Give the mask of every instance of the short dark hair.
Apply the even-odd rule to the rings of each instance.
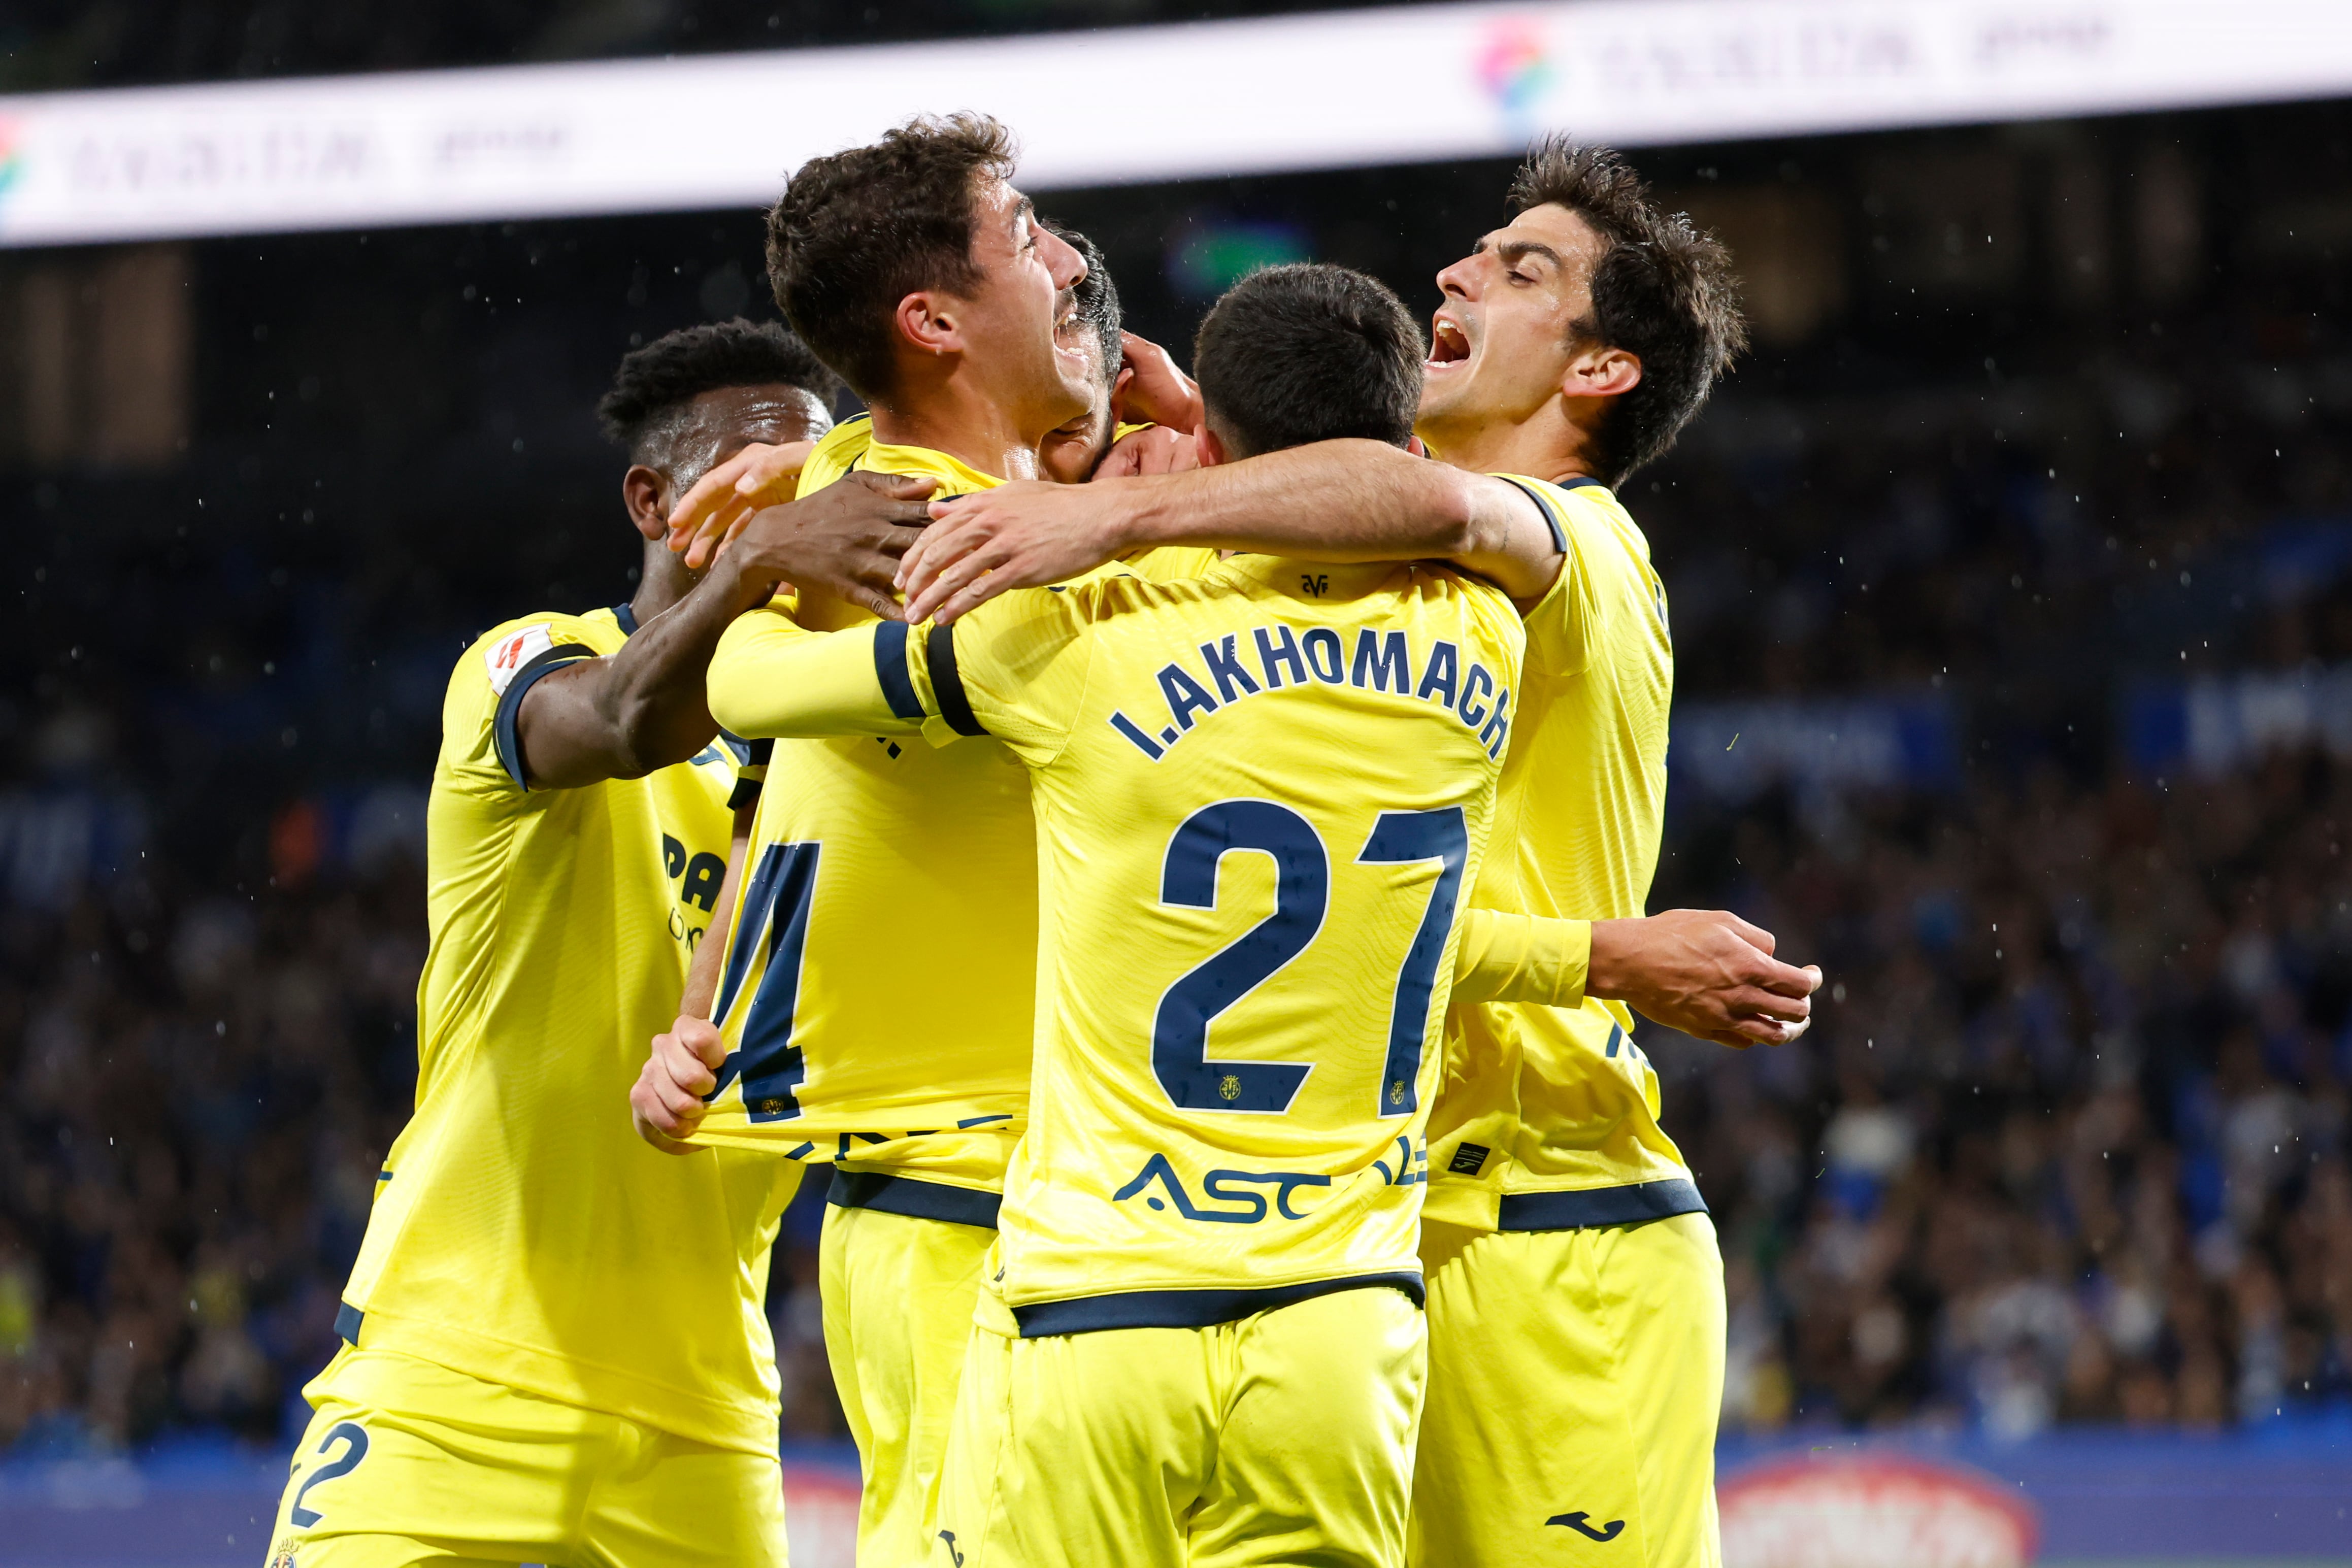
[[[828,407],[840,382],[804,343],[773,322],[756,323],[740,318],[676,330],[626,354],[621,361],[613,385],[595,411],[605,435],[626,450],[633,463],[667,457],[663,450],[685,427],[691,403],[705,392],[730,387],[778,384],[803,389]]]
[[[1121,303],[1103,254],[1094,241],[1084,234],[1050,220],[1042,220],[1045,226],[1077,251],[1087,267],[1086,277],[1076,286],[1075,303],[1077,318],[1094,330],[1100,345],[1105,380],[1115,382],[1123,356],[1121,341],[1123,317]]]
[[[1600,431],[1601,478],[1613,486],[1667,451],[1748,339],[1728,250],[1717,240],[1695,227],[1685,214],[1667,214],[1657,206],[1642,179],[1619,152],[1552,135],[1537,143],[1515,176],[1508,196],[1516,212],[1554,204],[1581,215],[1607,246],[1592,272],[1592,317],[1574,325],[1577,334],[1633,353],[1642,361],[1642,382],[1615,401]]]
[[[1208,421],[1236,458],[1343,436],[1370,439],[1402,446],[1409,441],[1423,381],[1426,349],[1419,326],[1395,294],[1376,279],[1350,269],[1328,264],[1296,264],[1265,268],[1244,278],[1218,299],[1198,329],[1193,364]]]
[[[892,313],[908,294],[930,287],[970,293],[981,279],[972,257],[974,195],[980,177],[1011,178],[1015,147],[1009,130],[991,117],[961,112],[945,118],[918,117],[873,143],[810,160],[800,168],[767,215],[766,251],[771,287],[784,318],[816,353],[869,403],[892,390]]]

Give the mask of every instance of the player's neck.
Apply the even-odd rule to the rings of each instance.
[[[1580,476],[1597,477],[1586,433],[1563,413],[1563,400],[1554,400],[1526,419],[1496,418],[1481,421],[1449,421],[1419,430],[1434,454],[1454,466],[1483,474],[1516,474],[1555,482]]]
[[[950,378],[887,406],[877,404],[872,411],[875,439],[887,444],[917,446],[945,453],[977,471],[1002,479],[1026,479],[1037,477],[1036,448],[1051,426],[1031,433],[1019,417],[1000,403],[982,396],[961,377]]]
[[[682,600],[699,580],[700,574],[685,566],[680,557],[670,551],[663,541],[648,541],[644,545],[638,585],[629,601],[630,611],[640,626]]]

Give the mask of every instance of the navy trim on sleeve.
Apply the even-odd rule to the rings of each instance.
[[[919,723],[927,716],[917,696],[908,663],[907,647],[908,627],[901,622],[884,621],[877,624],[873,646],[877,677],[892,713],[899,718]]]
[[[523,768],[517,726],[520,704],[525,694],[536,682],[563,665],[598,656],[594,650],[581,643],[556,644],[541,652],[517,672],[499,701],[493,726],[494,745],[500,765],[519,788],[529,789]]]
[[[1123,1328],[1204,1328],[1355,1288],[1391,1288],[1403,1292],[1418,1309],[1424,1305],[1424,1285],[1419,1273],[1397,1272],[1360,1275],[1267,1288],[1150,1291],[1093,1296],[1013,1308],[1024,1339]]]
[[[613,612],[625,636],[634,635],[639,629],[639,623],[631,603],[625,601],[613,607]]]
[[[362,1311],[347,1303],[340,1303],[334,1326],[337,1336],[355,1348],[358,1344],[364,1315]]]
[[[1682,1214],[1709,1212],[1694,1182],[1686,1176],[1600,1189],[1507,1194],[1500,1198],[1497,1229],[1511,1232],[1560,1230],[1640,1225]]]
[[[740,747],[741,753],[737,779],[727,804],[730,811],[737,811],[758,800],[763,788],[774,745],[773,738],[763,737],[748,741],[740,740],[722,730],[721,735],[730,744]]]
[[[996,1228],[1003,1197],[997,1193],[954,1186],[878,1172],[848,1171],[835,1166],[826,1200],[833,1207],[861,1208],[992,1229]]]
[[[1568,547],[1563,528],[1549,505],[1538,490],[1527,483],[1508,476],[1497,476],[1528,496],[1537,506],[1551,532],[1556,549],[1565,554]],[[1578,484],[1590,484],[1595,482],[1580,478],[1564,483],[1563,487],[1570,487]]]
[[[975,719],[957,666],[951,625],[933,625],[927,637],[927,654],[932,686],[940,705],[940,716],[957,734],[969,737],[984,736],[988,731]]]

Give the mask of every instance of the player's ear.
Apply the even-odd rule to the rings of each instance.
[[[1222,442],[1205,422],[1193,434],[1200,466],[1204,468],[1215,466],[1228,462],[1229,458]]]
[[[1642,366],[1638,356],[1624,349],[1589,343],[1571,355],[1563,381],[1563,392],[1571,397],[1617,396],[1632,391],[1642,380]]]
[[[634,465],[626,470],[623,480],[624,502],[633,525],[648,541],[667,538],[668,529],[667,516],[669,509],[667,478],[659,471],[643,465]]]
[[[950,311],[950,302],[943,296],[926,290],[908,294],[901,299],[894,315],[894,326],[904,340],[919,352],[934,355],[961,350],[962,344],[957,318]]]

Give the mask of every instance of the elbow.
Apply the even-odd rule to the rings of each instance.
[[[636,779],[696,756],[715,734],[715,727],[707,717],[684,712],[678,703],[643,698],[624,702],[610,718],[610,753],[614,778]]]
[[[749,683],[730,679],[720,664],[715,662],[707,677],[706,699],[709,715],[715,725],[739,736],[752,736],[761,733],[760,725],[762,716],[756,706],[749,700]]]
[[[1432,471],[1426,518],[1432,535],[1431,555],[1451,559],[1475,554],[1491,546],[1486,538],[1472,475],[1438,463],[1425,462],[1422,466]]]

